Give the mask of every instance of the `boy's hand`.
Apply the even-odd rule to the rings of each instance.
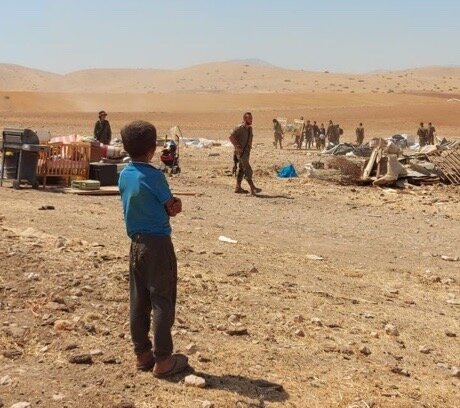
[[[166,210],[169,216],[173,217],[180,213],[182,210],[182,203],[180,199],[175,197],[173,197],[165,204]]]

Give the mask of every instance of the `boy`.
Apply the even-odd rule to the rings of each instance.
[[[170,218],[181,212],[182,208],[180,199],[173,197],[163,173],[149,164],[156,150],[156,128],[146,121],[135,121],[125,126],[121,131],[123,145],[133,161],[120,173],[119,184],[127,232],[132,241],[130,253],[130,323],[131,335],[137,360],[137,369],[145,371],[153,370],[154,377],[163,378],[168,377],[183,371],[189,367],[187,357],[181,354],[172,354],[173,348],[171,330],[175,317],[175,310],[177,283],[177,264],[173,245],[170,237],[171,233]],[[153,311],[153,353],[149,333],[152,309]]]

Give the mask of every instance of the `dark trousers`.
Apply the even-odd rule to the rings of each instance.
[[[153,352],[157,360],[165,359],[172,354],[173,348],[171,329],[175,319],[175,309],[177,289],[177,263],[173,245],[170,237],[160,237],[136,234],[132,239],[130,254],[130,328],[135,353],[139,355],[152,349],[152,343],[149,337],[151,318],[153,311]]]
[[[252,182],[253,172],[252,168],[249,161],[250,159],[250,151],[244,151],[242,155],[237,155],[239,166],[238,165],[237,179],[238,183],[242,182],[243,178],[247,180],[250,184]]]

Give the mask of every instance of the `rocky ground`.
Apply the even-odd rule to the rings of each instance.
[[[30,407],[223,407],[458,407],[460,352],[460,197],[458,188],[445,186],[417,187],[395,190],[339,184],[302,177],[287,181],[274,178],[273,167],[291,161],[299,168],[316,157],[313,152],[273,151],[268,142],[255,148],[253,158],[256,180],[264,192],[259,198],[232,194],[231,151],[224,148],[183,151],[182,159],[183,174],[169,180],[174,192],[195,194],[182,196],[185,211],[173,221],[174,239],[179,265],[179,297],[174,337],[176,350],[189,354],[197,375],[207,380],[205,389],[186,385],[183,376],[169,382],[154,379],[150,373],[138,374],[134,367],[128,324],[128,242],[124,230],[119,197],[82,197],[42,191],[0,189],[0,407]],[[217,240],[222,235],[238,241],[235,245]],[[55,210],[39,210],[48,204]]]

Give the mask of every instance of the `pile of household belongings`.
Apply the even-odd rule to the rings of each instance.
[[[380,139],[373,151],[367,163],[364,168],[362,176],[363,181],[371,182],[377,186],[397,186],[402,187],[405,181],[411,184],[420,185],[432,184],[442,182],[460,185],[460,142],[455,142],[451,143],[445,142],[437,146],[431,145],[423,147],[419,152],[408,155],[403,155],[401,147],[394,143],[388,143],[385,139]]]
[[[344,155],[348,157],[370,157],[372,152],[372,148],[367,144],[359,146],[354,145],[350,143],[341,143],[337,144],[329,143],[325,150],[323,150],[321,154],[339,156]]]

